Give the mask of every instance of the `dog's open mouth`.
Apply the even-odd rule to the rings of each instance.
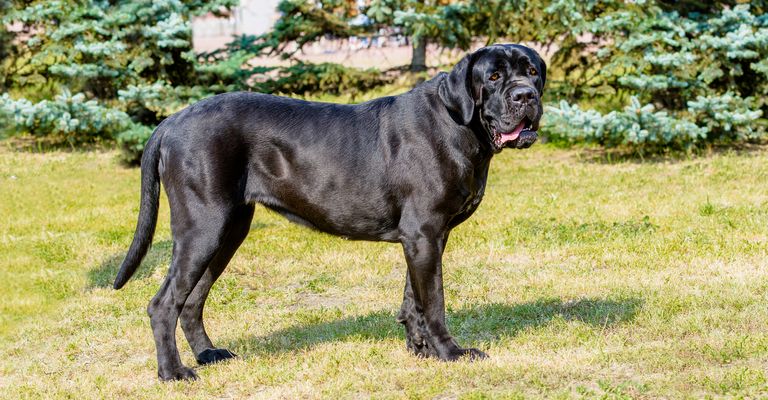
[[[535,130],[533,130],[533,124],[530,119],[526,116],[511,132],[501,132],[494,130],[494,144],[498,151],[505,147],[512,147],[520,149],[529,147],[537,140],[537,134]]]

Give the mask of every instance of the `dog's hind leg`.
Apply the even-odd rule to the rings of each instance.
[[[235,354],[226,349],[218,349],[214,347],[205,329],[203,321],[203,308],[211,287],[222,273],[238,248],[248,234],[254,211],[254,205],[241,205],[234,213],[226,229],[226,235],[219,250],[209,264],[201,278],[187,299],[180,316],[181,325],[185,335],[196,357],[197,362],[202,365],[219,361],[234,357]]]
[[[226,228],[229,224],[232,214],[230,208],[210,207],[202,204],[186,205],[180,201],[171,202],[171,224],[174,241],[172,260],[168,275],[155,297],[151,300],[147,310],[149,314],[157,351],[158,367],[158,376],[162,380],[196,379],[197,375],[192,369],[184,366],[180,359],[175,338],[175,333],[178,319],[188,297],[204,274],[207,268],[218,252],[226,235]]]

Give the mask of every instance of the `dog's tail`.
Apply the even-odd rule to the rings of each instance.
[[[141,194],[140,207],[137,225],[132,243],[122,264],[113,285],[114,289],[120,289],[132,277],[151,245],[156,225],[158,213],[160,188],[159,164],[160,156],[160,146],[162,134],[159,126],[153,133],[145,146],[141,161]]]

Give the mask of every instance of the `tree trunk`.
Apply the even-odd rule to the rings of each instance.
[[[412,39],[412,60],[410,68],[411,72],[419,72],[427,70],[426,63],[426,53],[427,41],[425,37],[421,37],[418,39]]]

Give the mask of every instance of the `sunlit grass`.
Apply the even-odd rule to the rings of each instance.
[[[451,235],[444,262],[449,326],[460,343],[480,347],[492,356],[485,362],[442,363],[409,356],[394,316],[400,302],[405,269],[399,245],[346,241],[298,227],[263,209],[258,209],[249,237],[213,290],[206,309],[208,329],[215,342],[242,356],[234,361],[198,369],[200,382],[164,384],[157,382],[154,347],[145,308],[167,270],[171,249],[167,206],[164,197],[154,246],[135,278],[120,292],[109,287],[131,239],[138,209],[139,170],[120,167],[115,152],[55,152],[40,154],[0,151],[0,398],[358,398],[511,397],[608,398],[761,397],[767,394],[768,327],[768,150],[717,154],[680,161],[607,163],[584,152],[537,145],[526,151],[506,151],[494,159],[486,198],[477,213]],[[194,359],[179,330],[178,339],[184,362],[194,366]]]

